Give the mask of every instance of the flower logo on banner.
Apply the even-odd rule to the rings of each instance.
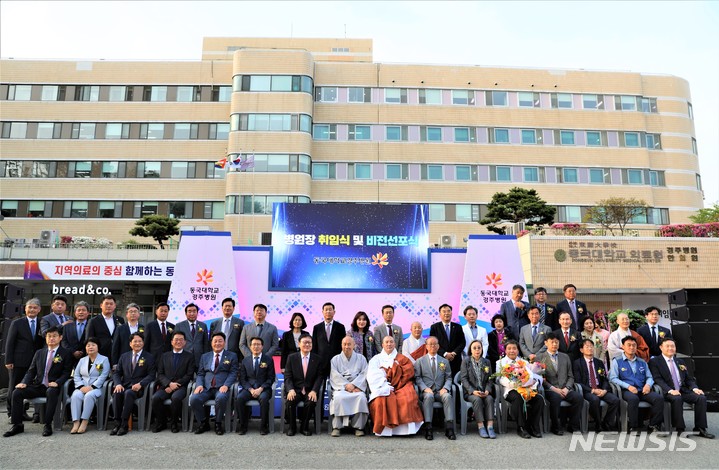
[[[202,283],[206,286],[210,283],[214,281],[213,276],[213,271],[208,271],[207,269],[203,269],[202,271],[197,273],[197,278],[196,282],[198,283]]]
[[[486,275],[487,282],[486,285],[492,285],[495,289],[500,285],[502,285],[502,277],[501,273],[498,274],[493,272],[491,275]]]
[[[389,264],[388,261],[388,254],[383,254],[379,251],[376,255],[372,255],[372,259],[373,259],[372,265],[377,265],[381,269],[385,266]]]

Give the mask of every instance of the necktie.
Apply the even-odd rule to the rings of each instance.
[[[262,335],[263,325],[265,324],[259,324],[258,327],[258,336],[261,336]]]
[[[565,331],[564,334],[565,344],[566,342],[567,347],[569,347],[569,338],[568,331]]]
[[[450,326],[451,325],[447,324],[445,326],[445,330],[448,340],[450,337]]]
[[[669,360],[670,370],[674,384],[674,389],[678,391],[680,390],[681,381],[678,375],[676,364],[673,358]]]
[[[195,332],[196,334],[195,325],[193,322],[191,325],[191,335],[194,340]]]
[[[230,320],[225,318],[223,328],[223,333],[225,334],[226,340],[224,349],[227,350],[229,345],[229,328]]]
[[[165,324],[163,321],[161,324],[161,331],[163,339],[164,342],[166,339],[166,329]]]
[[[33,318],[30,322],[30,326],[33,339],[34,338],[36,334],[36,328],[35,321]]]
[[[545,324],[546,315],[545,312],[546,307],[545,304],[543,304],[539,306],[540,308],[540,323]]]
[[[392,336],[393,336],[392,327],[391,323],[390,325],[389,323],[387,326],[387,335]]]
[[[597,380],[595,372],[593,365],[593,360],[588,361],[589,366],[590,384],[591,389],[596,389],[597,387]]]
[[[655,343],[657,343],[656,328],[656,326],[652,326],[652,338]]]
[[[255,357],[254,360],[254,371],[255,375],[257,375],[259,364],[259,357]]]
[[[532,336],[533,340],[536,339],[537,331],[537,326],[535,325],[533,326],[532,327]]]
[[[60,315],[58,316],[59,320],[59,324],[62,325],[65,321],[65,319],[64,315]]]
[[[308,356],[303,356],[302,361],[303,372],[303,376],[306,378],[308,367]],[[302,390],[302,394],[304,395],[306,390],[304,386],[303,386]]]
[[[572,312],[573,320],[575,323],[576,325],[577,319],[577,312],[574,300],[573,299],[570,303],[570,307]]]
[[[325,327],[326,332],[326,336],[329,343],[330,340],[331,332],[331,323],[326,323],[326,329]]]
[[[48,352],[42,384],[46,386],[46,387],[49,386],[49,378],[48,380],[49,369],[51,368],[54,357],[54,350],[49,350]]]
[[[80,322],[82,323],[78,323],[77,334],[78,339],[81,340],[84,332],[85,324],[84,322]]]
[[[472,334],[473,339],[477,339],[477,337],[478,331],[476,326],[472,326],[474,327],[470,327],[470,330]]]
[[[217,372],[217,370],[219,366],[219,353],[216,353],[215,356],[213,371],[214,373],[211,382],[211,388],[215,388],[216,382],[215,376]]]
[[[433,355],[431,358],[431,369],[434,377],[435,375],[436,377],[437,370],[435,357]]]
[[[132,367],[132,371],[133,373],[135,369],[137,364],[137,353],[135,353],[133,354]]]
[[[555,369],[557,369],[557,355],[555,354],[550,356],[551,358],[552,363]]]
[[[180,355],[179,353],[173,353],[173,370],[176,371],[177,369],[179,359]]]

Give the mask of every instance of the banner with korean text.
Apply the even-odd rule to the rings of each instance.
[[[172,281],[176,264],[167,262],[131,262],[113,261],[109,262],[75,261],[25,261],[24,280],[80,280],[85,281],[90,280],[115,281]]]

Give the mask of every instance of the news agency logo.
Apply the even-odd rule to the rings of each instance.
[[[572,434],[569,449],[570,453],[577,450],[588,451],[611,452],[617,451],[622,452],[691,452],[695,450],[696,442],[689,437],[699,434],[695,432],[684,432],[679,435],[677,433],[657,432],[649,434],[643,432],[639,434],[622,432],[606,432],[600,433],[590,432],[586,434],[576,432]]]

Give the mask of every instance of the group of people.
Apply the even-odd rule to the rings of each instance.
[[[368,313],[358,311],[348,329],[335,319],[335,306],[329,301],[322,306],[322,320],[309,333],[303,314],[293,313],[281,340],[276,326],[267,321],[267,306],[258,303],[253,308],[253,322],[246,323],[235,316],[235,299],[227,298],[221,302],[223,316],[209,325],[197,319],[199,310],[192,302],[184,308],[186,319],[175,324],[168,322],[169,307],[165,302],[155,306],[155,321],[140,324],[140,307],[133,303],[126,306],[124,319],[115,313],[117,301],[109,294],[102,299],[101,314],[89,319],[89,306],[84,301],[74,305],[74,316],[67,315],[67,298],[54,296],[49,314],[39,318],[41,302],[33,298],[25,304],[25,315],[12,322],[6,340],[6,366],[10,374],[8,412],[12,427],[3,435],[7,437],[24,432],[25,399],[46,397],[43,434],[51,436],[53,417],[65,382],[71,378],[71,434],[84,434],[106,381],[110,380],[115,425],[109,434],[121,436],[129,432],[134,403],[149,393],[154,417],[153,432],[180,432],[183,404],[186,399],[198,424],[193,432],[225,434],[225,416],[234,409],[239,435],[248,433],[249,401],[260,404],[260,435],[269,433],[269,401],[274,399],[276,376],[273,356],[280,355],[287,435],[301,434],[312,435],[310,422],[328,378],[332,437],[340,436],[343,428],[351,428],[357,436],[363,435],[370,417],[375,436],[414,434],[423,429],[426,440],[434,439],[434,404],[443,411],[445,437],[454,441],[459,398],[470,403],[480,437],[495,439],[496,400],[505,400],[522,438],[541,437],[539,421],[547,405],[553,434],[579,430],[580,411],[586,399],[596,431],[617,430],[620,398],[628,403],[629,430],[640,430],[638,402],[650,403],[650,432],[662,425],[664,400],[672,404],[672,422],[678,432],[685,429],[682,413],[683,402],[693,403],[695,432],[710,439],[706,421],[706,398],[677,355],[670,331],[658,325],[659,311],[655,306],[646,310],[647,324],[634,333],[622,313],[617,318],[619,328],[610,334],[576,298],[576,288],[570,284],[564,287],[565,298],[555,306],[546,303],[547,293],[542,287],[535,289],[533,306],[522,300],[525,288],[514,285],[511,298],[491,320],[492,332],[477,324],[478,310],[470,305],[463,310],[465,325],[452,321],[452,307],[445,303],[438,308],[440,321],[431,325],[426,339],[420,322],[412,322],[408,338],[394,321],[394,306],[382,306],[382,320],[372,329]],[[461,398],[454,395],[453,381],[458,375]],[[214,423],[206,410],[209,399],[214,403]],[[661,395],[653,390],[655,384],[661,388]],[[170,399],[169,414],[163,404]],[[500,396],[495,396],[495,377]],[[612,383],[622,396],[612,392]]]

